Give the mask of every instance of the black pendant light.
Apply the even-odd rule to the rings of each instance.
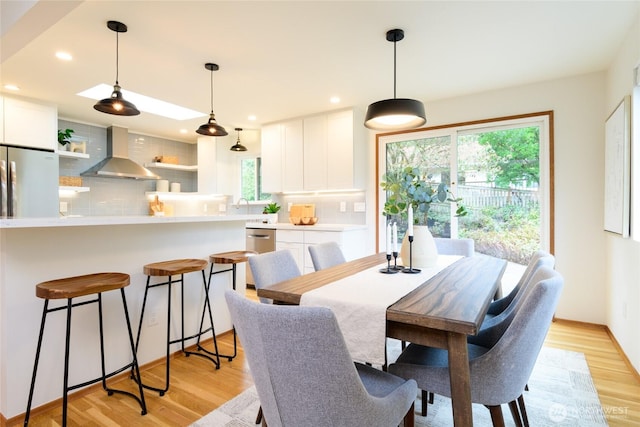
[[[394,44],[394,98],[378,101],[373,103],[368,107],[364,123],[365,127],[375,130],[400,130],[414,128],[422,125],[426,122],[426,118],[424,106],[422,102],[413,99],[401,98],[396,98],[396,43],[404,38],[404,32],[400,29],[394,29],[386,32],[386,39]]]
[[[213,110],[213,71],[217,71],[220,67],[216,64],[212,63],[206,63],[205,68],[211,72],[211,109],[210,116],[208,122],[200,126],[196,132],[199,134],[209,136],[224,136],[228,135],[227,131],[221,126],[217,124]]]
[[[107,26],[110,30],[116,32],[116,79],[113,91],[110,98],[106,98],[99,101],[94,105],[94,109],[101,112],[109,114],[125,116],[132,116],[139,115],[140,112],[133,103],[127,101],[123,98],[118,80],[119,56],[119,48],[118,37],[119,33],[127,32],[127,26],[121,22],[115,21],[108,21]]]
[[[237,139],[236,143],[232,146],[230,148],[231,151],[239,152],[243,152],[248,150],[247,149],[244,145],[241,144],[240,139],[240,132],[244,129],[240,128],[234,128],[237,132]]]

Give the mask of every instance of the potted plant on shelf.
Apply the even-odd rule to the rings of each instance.
[[[70,140],[74,131],[75,130],[71,129],[68,128],[64,130],[58,129],[58,142],[59,144],[65,151],[68,150],[68,146],[71,142]]]
[[[408,166],[401,169],[389,171],[383,176],[383,180],[380,185],[387,192],[387,196],[382,213],[388,217],[399,216],[403,221],[407,221],[407,229],[413,228],[414,241],[412,251],[412,264],[417,267],[429,267],[435,265],[437,258],[437,251],[433,237],[427,226],[428,214],[432,203],[444,202],[457,203],[456,216],[465,216],[467,212],[460,199],[455,197],[450,191],[446,183],[442,182],[438,183],[434,181],[432,175],[422,174],[419,168]],[[409,252],[408,241],[408,233],[404,235],[400,255],[404,263],[408,263]],[[408,226],[411,218],[413,227]]]
[[[278,219],[278,211],[282,208],[276,203],[270,203],[265,206],[262,213],[267,215],[267,223],[272,224],[273,224],[277,223]]]

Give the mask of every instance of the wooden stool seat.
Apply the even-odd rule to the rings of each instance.
[[[257,255],[258,253],[254,251],[230,251],[226,252],[220,253],[210,255],[210,263],[227,264],[235,264],[239,263],[246,262],[250,256]]]
[[[65,299],[100,293],[123,288],[130,284],[130,275],[122,273],[109,272],[107,273],[98,273],[65,278],[43,282],[36,285],[36,297],[46,299]]]
[[[179,259],[175,260],[171,260],[153,263],[145,265],[143,269],[145,275],[150,276],[171,276],[204,270],[208,263],[206,260],[198,259]]]

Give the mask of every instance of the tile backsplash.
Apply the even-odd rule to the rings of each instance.
[[[70,195],[62,194],[59,201],[68,203],[66,215],[99,216],[148,215],[148,201],[144,192],[155,191],[156,182],[151,180],[117,179],[112,178],[82,177],[84,187],[89,187],[91,191]],[[57,126],[61,129],[71,128],[75,130],[72,141],[86,141],[86,152],[90,159],[60,158],[60,176],[77,176],[106,157],[107,147],[107,129],[60,119]],[[190,144],[144,135],[129,133],[129,158],[141,164],[150,163],[157,155],[177,156],[182,165],[195,165],[197,161],[197,144]],[[197,192],[197,172],[157,169],[153,169],[154,172],[170,182],[180,182],[182,192]]]

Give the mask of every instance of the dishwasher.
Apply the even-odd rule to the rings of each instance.
[[[259,253],[263,253],[275,251],[276,247],[276,229],[254,228],[246,228],[246,246],[247,250]],[[255,287],[255,282],[252,275],[248,261],[246,264],[246,282],[248,287]]]

